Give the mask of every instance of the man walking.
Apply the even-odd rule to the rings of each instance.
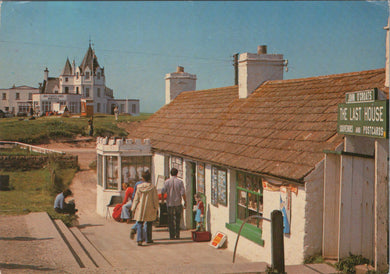
[[[184,201],[184,209],[186,206],[186,198],[184,186],[183,181],[177,178],[178,170],[175,168],[171,168],[171,178],[166,180],[164,183],[164,186],[161,191],[162,197],[162,203],[164,203],[164,194],[167,193],[167,200],[168,220],[168,224],[170,239],[180,239],[180,224],[183,207],[182,206],[182,197]]]

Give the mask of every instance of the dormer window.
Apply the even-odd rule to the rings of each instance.
[[[77,72],[76,75],[76,79],[79,79],[79,72]]]
[[[66,82],[68,82],[68,78],[66,76],[65,81]]]
[[[89,79],[89,72],[86,72],[85,77],[85,79]]]
[[[97,79],[101,79],[100,78],[101,75],[99,71],[97,74]]]

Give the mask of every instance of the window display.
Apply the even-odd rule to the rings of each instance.
[[[248,217],[254,215],[262,215],[263,209],[263,196],[262,182],[261,177],[249,174],[246,174],[241,172],[237,172],[237,218],[243,221]],[[252,219],[247,222],[261,228],[261,220],[257,219]]]

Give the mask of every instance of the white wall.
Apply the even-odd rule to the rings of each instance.
[[[306,204],[304,220],[305,227],[304,246],[304,256],[306,257],[317,254],[321,254],[322,250],[323,221],[324,177],[324,160],[318,164],[313,172],[312,172],[305,178],[306,184],[305,183],[306,199],[305,204]]]

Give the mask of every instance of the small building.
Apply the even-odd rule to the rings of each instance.
[[[125,189],[122,189],[122,183],[128,183],[132,186],[141,179],[141,173],[147,170],[152,171],[152,154],[150,140],[146,140],[134,139],[136,140],[117,138],[106,138],[98,137],[97,140],[97,188],[97,213],[104,217],[107,213],[107,209],[106,205],[110,202],[111,196],[124,196]]]
[[[260,46],[257,53],[242,53],[238,61],[238,83],[232,86],[202,90],[194,90],[196,76],[185,72],[182,68],[166,76],[166,104],[130,134],[131,138],[150,138],[153,154],[153,178],[168,177],[170,168],[175,167],[180,171],[178,177],[184,181],[189,204],[194,203],[193,194],[199,192],[205,196],[206,228],[214,234],[218,231],[226,233],[228,249],[233,250],[240,226],[251,216],[257,215],[269,218],[273,209],[282,210],[284,217],[284,239],[286,264],[302,264],[305,258],[317,254],[337,259],[349,256],[348,252],[363,255],[381,265],[382,270],[387,261],[387,229],[388,217],[381,215],[382,221],[378,221],[379,211],[388,212],[386,198],[376,200],[378,187],[387,177],[387,168],[377,168],[377,166],[388,166],[387,140],[356,136],[349,136],[338,133],[338,105],[344,102],[347,93],[378,88],[380,99],[386,100],[389,88],[385,86],[385,69],[380,69],[299,79],[283,80],[284,60],[282,54],[268,54],[266,46]],[[244,227],[236,253],[255,261],[264,261],[271,264],[271,228],[269,223],[258,219],[250,219]],[[192,206],[185,208],[183,228],[194,228]],[[387,193],[385,183],[381,192]],[[357,193],[355,186],[362,186]]]
[[[32,106],[33,98],[33,94],[38,93],[40,89],[36,88],[27,86],[15,86],[8,89],[0,89],[1,98],[0,103],[0,109],[7,113],[15,115],[20,114],[29,114]]]

